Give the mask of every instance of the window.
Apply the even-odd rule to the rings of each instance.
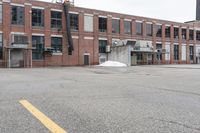
[[[157,28],[156,37],[162,37],[162,25],[158,25],[156,26]]]
[[[0,23],[2,23],[2,5],[0,5]]]
[[[196,40],[200,41],[200,31],[197,30],[196,33]]]
[[[156,44],[157,54],[157,60],[162,60],[162,44],[158,43]]]
[[[193,40],[194,38],[194,31],[193,30],[189,30],[189,40]]]
[[[174,37],[175,39],[179,39],[179,28],[175,27],[174,28]]]
[[[0,60],[4,59],[3,58],[3,38],[1,33],[0,35]]]
[[[185,40],[186,40],[186,29],[182,29],[182,39]]]
[[[112,19],[112,33],[120,33],[120,20],[116,19]]]
[[[143,30],[142,25],[144,25],[140,22],[136,22],[136,35],[142,35],[142,28]]]
[[[35,60],[42,60],[43,58],[44,44],[44,37],[42,36],[32,36],[32,46],[34,49],[32,51],[32,59]]]
[[[99,53],[106,53],[107,40],[99,40]]]
[[[56,11],[51,11],[51,28],[62,28],[62,12]]]
[[[70,27],[72,31],[78,31],[79,29],[79,20],[78,16],[80,15],[77,14],[70,14]]]
[[[39,27],[43,27],[44,25],[44,10],[38,9],[32,9],[32,26]]]
[[[99,32],[107,32],[107,18],[99,17]]]
[[[62,37],[52,37],[51,40],[51,47],[53,48],[53,52],[56,53],[62,53]]]
[[[132,30],[131,21],[124,21],[124,33],[127,34],[131,34],[132,33],[131,30]]]
[[[11,24],[18,25],[24,25],[24,7],[16,6],[12,6],[11,17]]]
[[[194,46],[189,46],[190,56],[190,60],[192,61],[194,57]]]
[[[93,32],[93,16],[85,15],[84,18],[84,31],[89,32]]]
[[[146,34],[147,36],[151,37],[153,32],[153,25],[151,24],[146,24],[146,31],[147,29]]]
[[[174,60],[179,60],[179,45],[174,45]]]
[[[171,33],[170,29],[171,30],[170,26],[166,26],[165,29],[165,36],[166,38],[170,38],[171,34]]]

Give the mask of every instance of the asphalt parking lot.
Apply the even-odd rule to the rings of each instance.
[[[33,106],[50,119],[67,133],[200,133],[200,65],[165,65],[163,66],[139,66],[123,68],[84,67],[48,68],[20,69],[0,69],[0,133],[46,133],[53,132],[47,128],[49,120],[43,117],[28,107],[27,108],[20,103],[21,100],[26,100]],[[28,109],[28,108],[35,113],[35,117]]]

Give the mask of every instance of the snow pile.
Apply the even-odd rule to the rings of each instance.
[[[126,64],[114,61],[107,61],[103,63],[98,66],[109,67],[127,67],[127,65]]]

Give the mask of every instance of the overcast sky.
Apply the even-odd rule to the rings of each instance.
[[[183,22],[193,20],[195,19],[196,9],[196,0],[75,0],[75,6],[85,7],[90,8],[103,10],[116,12],[129,14],[133,15],[142,16],[148,17],[161,19],[175,21],[179,22]],[[50,0],[43,0],[46,1],[52,1]]]

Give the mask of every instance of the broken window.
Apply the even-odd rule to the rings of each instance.
[[[187,33],[186,29],[182,29],[182,39],[185,40],[186,40],[186,31]]]
[[[144,25],[140,22],[136,22],[136,35],[142,35],[142,28],[143,30],[142,25]]]
[[[84,18],[84,31],[89,32],[93,32],[93,16],[87,15],[85,15]]]
[[[24,7],[16,6],[12,6],[11,17],[11,24],[18,25],[24,25]]]
[[[79,20],[78,16],[80,15],[77,14],[70,14],[70,29],[73,31],[78,31],[79,29]]]
[[[124,21],[124,33],[127,34],[131,34],[132,33],[131,30],[132,30],[131,21]]]
[[[162,25],[158,25],[156,26],[157,28],[156,37],[162,37]]]
[[[107,32],[107,18],[99,17],[99,32]]]
[[[190,57],[191,62],[194,58],[194,46],[189,46],[190,56]]]
[[[51,27],[54,28],[62,28],[62,12],[56,11],[51,11]]]
[[[153,32],[153,25],[151,24],[146,24],[146,35],[150,37],[152,36]]]
[[[174,37],[175,39],[179,39],[179,28],[175,27],[174,28]]]
[[[179,60],[179,45],[174,45],[174,60]]]
[[[4,59],[3,58],[3,37],[1,33],[0,35],[0,60]]]
[[[170,38],[171,36],[171,30],[170,32],[171,28],[170,26],[166,26],[165,29],[165,36],[166,38]]]
[[[193,30],[189,30],[189,40],[193,40],[194,38],[194,31]]]
[[[33,46],[32,55],[32,59],[35,60],[42,60],[43,59],[44,45],[44,36],[32,36],[32,48]]]
[[[99,53],[106,53],[107,40],[99,40]]]
[[[112,19],[112,33],[120,33],[120,20],[118,19]]]
[[[56,53],[62,53],[62,37],[52,37],[51,40],[51,47],[53,48],[53,52]]]
[[[200,41],[200,31],[198,29],[196,32],[196,40]]]
[[[44,10],[40,9],[32,9],[32,26],[37,27],[43,27],[44,25]]]

